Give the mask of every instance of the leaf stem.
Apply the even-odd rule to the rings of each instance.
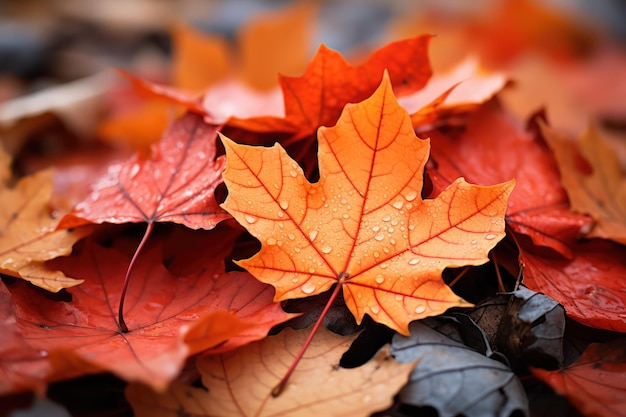
[[[134,253],[132,258],[127,269],[120,298],[118,313],[118,327],[122,333],[127,333],[129,330],[124,320],[123,314],[124,304],[126,294],[130,280],[130,277],[140,253],[145,245],[152,231],[154,226],[154,222],[148,222],[146,230],[142,239]]]
[[[341,291],[343,284],[350,275],[341,273],[339,277],[338,283],[335,287],[331,295],[319,317],[315,323],[308,337],[304,343],[300,351],[292,364],[278,384],[272,389],[271,394],[274,397],[278,397],[283,391],[286,386],[289,379],[295,370],[298,364],[299,363],[328,312],[333,303]]]

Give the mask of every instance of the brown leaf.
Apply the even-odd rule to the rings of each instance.
[[[614,240],[619,243],[626,244],[626,177],[623,172],[615,152],[604,139],[597,127],[592,125],[580,138],[576,143],[572,141],[555,130],[542,123],[542,131],[546,140],[553,150],[559,165],[561,176],[561,181],[568,195],[573,211],[590,215],[596,221],[587,236]]]
[[[205,390],[175,383],[165,395],[159,395],[140,385],[131,385],[127,390],[127,396],[137,416],[177,416],[182,414],[195,416],[232,417],[254,416],[259,417],[284,416],[368,416],[391,405],[393,396],[405,384],[414,363],[399,364],[389,356],[388,347],[382,350],[371,360],[361,367],[347,370],[339,367],[339,360],[356,336],[338,336],[321,327],[316,336],[316,342],[310,347],[291,378],[290,383],[280,396],[272,398],[271,389],[277,384],[309,334],[309,328],[297,331],[286,329],[279,334],[231,352],[220,355],[205,356],[197,360]]]

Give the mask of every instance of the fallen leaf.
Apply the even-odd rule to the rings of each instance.
[[[276,300],[305,297],[325,291],[335,284],[342,287],[346,304],[359,324],[366,313],[376,321],[407,335],[409,321],[441,313],[452,306],[469,306],[443,283],[441,276],[443,269],[450,266],[479,265],[488,261],[487,254],[504,235],[503,213],[513,182],[490,187],[477,187],[459,179],[435,199],[423,201],[420,196],[423,184],[422,171],[428,157],[429,143],[415,138],[407,112],[399,106],[392,91],[389,79],[386,75],[373,96],[361,103],[348,105],[336,126],[319,130],[319,153],[320,181],[312,184],[307,181],[301,169],[279,145],[269,148],[239,145],[222,136],[227,154],[227,165],[223,176],[229,192],[222,206],[262,244],[261,252],[237,263],[260,280],[276,287]]]
[[[188,92],[199,93],[215,83],[229,76],[232,58],[227,40],[218,36],[212,36],[197,30],[184,23],[178,23],[171,30],[173,48],[172,71],[172,84],[177,88]]]
[[[622,338],[606,343],[595,343],[589,346],[576,362],[560,370],[552,371],[537,368],[531,369],[534,375],[548,384],[557,392],[567,397],[586,417],[622,417],[626,415],[626,341]]]
[[[211,234],[205,245],[196,248],[197,257],[204,257],[203,267],[186,276],[173,276],[160,262],[162,239],[154,238],[137,261],[135,272],[136,279],[128,288],[126,322],[130,332],[122,333],[116,320],[122,280],[135,243],[117,239],[111,247],[103,247],[89,239],[79,253],[52,261],[54,266],[70,274],[84,278],[85,282],[71,291],[72,301],[62,302],[47,299],[18,281],[9,288],[16,307],[17,323],[27,343],[33,350],[45,352],[51,365],[46,378],[55,380],[95,372],[109,371],[128,381],[140,381],[157,389],[164,389],[178,374],[188,356],[208,349],[215,352],[231,349],[266,336],[271,327],[291,317],[272,301],[273,290],[244,272],[225,273],[222,259],[229,250],[229,236],[222,234]]]
[[[228,125],[258,132],[290,132],[300,138],[315,134],[319,126],[330,126],[334,125],[346,104],[362,101],[371,95],[378,86],[384,70],[388,70],[396,95],[401,96],[409,94],[422,88],[430,77],[431,73],[427,57],[427,47],[431,36],[424,35],[401,41],[393,42],[376,51],[363,63],[357,66],[349,65],[340,54],[322,45],[319,49],[301,77],[280,77],[280,82],[284,97],[285,107],[285,118],[267,117],[244,119],[232,119]]]
[[[543,294],[532,291],[524,287],[510,293],[504,293],[491,297],[478,305],[468,313],[485,332],[495,350],[504,354],[513,367],[519,360],[523,358],[532,363],[539,361],[549,361],[553,366],[564,362],[563,346],[565,327],[565,312],[563,307],[555,301]]]
[[[568,195],[572,210],[581,213],[590,215],[594,220],[594,225],[586,236],[613,240],[622,244],[626,244],[626,180],[615,152],[605,141],[596,127],[592,125],[580,138],[576,143],[564,135],[549,127],[544,122],[541,126],[544,137],[553,150],[559,165],[562,183]],[[582,170],[580,158],[583,160],[584,167]]]
[[[174,383],[168,393],[160,395],[143,386],[133,384],[125,391],[137,416],[176,416],[182,414],[200,416],[231,417],[254,416],[260,417],[281,416],[368,416],[391,405],[394,394],[404,385],[414,363],[400,364],[391,358],[387,349],[382,350],[368,363],[356,369],[343,369],[339,367],[339,360],[356,336],[338,336],[322,328],[318,333],[316,344],[309,349],[292,376],[288,387],[279,397],[272,397],[271,391],[287,368],[309,333],[308,329],[296,331],[287,328],[280,333],[234,351],[219,355],[202,356],[197,362],[205,389],[201,389]]]
[[[237,36],[239,51],[238,77],[246,85],[257,91],[268,91],[278,86],[279,74],[288,76],[298,74],[304,70],[311,54],[311,35],[316,9],[315,3],[305,2],[296,2],[276,11],[257,14],[239,30]]]
[[[1,167],[3,177],[0,183],[0,239],[0,272],[26,280],[37,286],[53,292],[79,284],[83,281],[68,277],[61,272],[53,270],[44,265],[44,261],[69,254],[75,242],[87,234],[86,229],[53,231],[60,220],[52,218],[49,206],[53,185],[53,170],[40,171],[32,176],[22,178],[13,189],[7,186],[10,159],[0,146],[1,159],[7,164]]]
[[[416,128],[427,123],[442,122],[438,119],[458,113],[464,113],[475,110],[479,105],[489,100],[504,87],[507,80],[502,73],[485,73],[480,70],[478,60],[474,58],[467,58],[447,73],[434,73],[424,88],[408,96],[399,98],[399,102],[411,115],[413,126]]]
[[[189,113],[177,120],[165,134],[160,142],[154,146],[150,157],[146,159],[137,154],[125,162],[110,167],[107,175],[96,182],[90,196],[76,206],[72,214],[64,216],[59,228],[75,227],[82,224],[107,222],[113,223],[146,222],[150,224],[157,222],[172,222],[182,224],[193,229],[211,229],[219,222],[230,217],[218,206],[213,194],[215,188],[221,181],[221,173],[224,162],[222,158],[215,159],[215,146],[216,126],[205,125],[200,116]]]
[[[622,332],[626,332],[626,295],[623,278],[626,274],[626,247],[606,241],[596,239],[575,244],[570,247],[573,254],[571,260],[540,253],[524,246],[520,247],[520,260],[524,267],[524,284],[531,289],[544,293],[564,306],[567,316],[579,322],[592,327]]]
[[[436,409],[440,417],[451,417],[462,415],[469,417],[480,416],[510,416],[516,412],[529,416],[527,400],[522,386],[513,371],[500,362],[488,358],[430,328],[421,322],[417,321],[410,324],[411,335],[407,337],[395,335],[391,347],[391,353],[400,363],[418,361],[409,379],[409,383],[398,394],[399,402],[419,407],[428,406]]]
[[[507,224],[513,231],[530,236],[535,245],[550,247],[565,256],[571,256],[569,245],[581,235],[581,229],[589,223],[590,218],[570,212],[567,197],[560,184],[559,173],[554,158],[548,147],[535,135],[523,130],[515,120],[503,110],[497,101],[491,101],[480,107],[478,111],[472,114],[464,131],[459,134],[436,131],[429,132],[432,146],[431,155],[432,164],[426,167],[434,186],[434,193],[438,192],[460,175],[469,181],[483,185],[497,184],[515,177],[516,185],[509,200],[506,216]]]
[[[46,370],[45,357],[41,352],[29,347],[18,327],[14,312],[16,307],[4,283],[0,281],[0,333],[2,337],[0,344],[0,396],[10,393],[31,389],[41,394],[45,391],[44,379]]]

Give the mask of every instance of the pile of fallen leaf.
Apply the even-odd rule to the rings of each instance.
[[[238,49],[181,25],[173,30],[175,56],[169,85],[122,73],[129,85],[112,89],[104,98],[111,107],[97,134],[106,141],[51,168],[18,177],[8,153],[0,151],[0,334],[0,402],[28,391],[51,398],[81,416],[103,408],[114,414],[190,416],[414,416],[538,416],[549,415],[625,416],[626,410],[626,183],[616,147],[592,110],[586,108],[589,126],[572,139],[577,121],[567,126],[550,123],[552,93],[539,106],[522,100],[507,82],[520,62],[496,53],[503,62],[478,63],[494,57],[484,51],[490,31],[480,32],[474,59],[459,59],[450,71],[435,71],[428,53],[438,39],[423,34],[388,43],[354,64],[323,44],[307,64],[301,47],[312,11],[306,4],[247,28],[241,39],[263,39],[252,48],[242,40]],[[576,59],[563,56],[563,43],[578,44],[582,35],[518,0],[518,9],[500,11],[551,22],[563,37],[548,62],[575,66]],[[506,29],[517,40],[515,58],[536,46],[539,31],[523,25]],[[82,386],[89,406],[62,392]],[[297,366],[288,381],[282,380],[294,362]],[[299,351],[310,342],[298,364]],[[493,42],[490,53],[503,46]]]

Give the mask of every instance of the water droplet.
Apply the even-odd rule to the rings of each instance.
[[[358,293],[357,296],[358,299],[362,299],[362,294],[360,293]]]
[[[300,280],[297,278],[292,278],[292,280],[290,280],[294,283],[296,283]]]
[[[294,240],[295,239],[295,235],[293,233],[289,233],[288,236],[288,237],[290,240]]]
[[[346,213],[345,212],[342,216],[344,219],[348,219],[349,217],[350,216]]]
[[[307,282],[301,287],[301,291],[306,294],[310,294],[314,292],[316,290],[316,286],[314,284]]]
[[[388,266],[388,264],[386,263],[382,263],[380,266],[381,269],[386,269]]]
[[[492,240],[496,238],[496,235],[494,234],[487,234],[485,237],[486,240]]]
[[[277,214],[278,217],[280,218],[284,217],[284,212],[280,211],[278,211]]]
[[[346,204],[347,202],[348,201],[344,198],[340,200],[341,205],[342,204]]]
[[[374,232],[378,232],[380,231],[380,227],[378,226],[374,226],[373,228],[372,226],[372,231]]]
[[[416,314],[420,314],[425,312],[426,311],[426,307],[423,305],[418,305],[414,310]]]
[[[280,207],[284,210],[287,210],[289,206],[289,202],[286,200],[281,200],[279,203]]]
[[[297,172],[294,170],[290,170],[289,172],[290,176],[295,178],[297,176]]]
[[[294,252],[296,253],[300,253],[301,249],[298,247],[294,247]]]
[[[314,241],[318,234],[318,232],[317,230],[313,230],[309,232],[309,237],[311,241]]]
[[[380,274],[375,277],[375,282],[379,284],[381,284],[383,283],[385,279],[383,275],[381,274]]]
[[[384,232],[383,234],[382,232],[375,235],[374,239],[377,241],[382,241],[384,238]]]
[[[273,183],[273,187],[278,190],[279,188],[280,190],[280,185],[277,183]]]
[[[250,224],[254,224],[258,219],[258,218],[254,216],[249,214],[245,214],[244,217],[247,223],[248,222]]]
[[[373,254],[374,257],[376,258],[380,257],[380,253],[378,251],[374,251]]]
[[[396,244],[396,240],[392,238],[391,237],[390,242],[393,246],[394,245]]]
[[[413,258],[408,261],[409,266],[410,265],[417,265],[420,261],[420,259],[418,258]]]
[[[325,254],[329,254],[332,250],[332,247],[328,246],[325,246],[321,248],[321,252]]]
[[[371,306],[370,309],[373,314],[377,315],[380,311],[380,307],[376,306]]]
[[[394,298],[395,298],[396,301],[402,301],[403,297],[402,295],[398,294],[396,294]]]
[[[130,173],[130,177],[133,178],[137,175],[140,169],[140,165],[135,163],[131,169]]]
[[[275,245],[277,244],[277,240],[274,238],[268,238],[267,240],[267,244],[270,245]]]
[[[385,216],[381,219],[386,222],[390,221],[391,219],[392,218],[388,215]]]
[[[475,240],[471,240],[471,244],[474,245],[478,244],[477,243],[477,240],[473,239]]]
[[[315,273],[315,269],[313,268],[309,268],[308,272],[312,274]]]
[[[404,202],[402,201],[397,201],[392,204],[393,207],[399,210],[403,208]]]
[[[417,193],[415,191],[411,191],[405,195],[405,196],[406,201],[410,201],[408,202],[415,200],[417,196]]]

